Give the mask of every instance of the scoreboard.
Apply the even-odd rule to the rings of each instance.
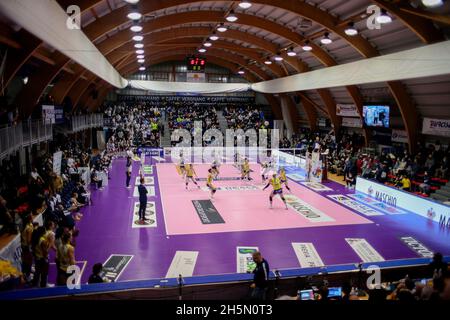
[[[188,67],[187,65],[187,67],[188,71],[199,72],[203,72],[205,71],[206,59],[198,57],[189,57],[187,60]]]

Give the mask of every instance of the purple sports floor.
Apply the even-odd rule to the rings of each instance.
[[[277,197],[274,201],[274,209],[268,209],[268,198],[271,188],[261,191],[262,184],[258,168],[253,167],[255,182],[227,181],[214,181],[216,187],[234,187],[245,186],[244,190],[219,190],[213,203],[226,223],[220,224],[202,224],[192,204],[192,200],[209,200],[209,193],[204,189],[197,190],[191,183],[189,192],[185,190],[182,178],[178,175],[174,164],[164,163],[153,165],[153,174],[148,174],[152,181],[148,181],[155,196],[149,197],[149,202],[155,202],[153,219],[157,220],[151,228],[134,225],[133,209],[138,199],[133,195],[135,182],[139,172],[139,162],[134,162],[130,189],[125,188],[125,159],[114,160],[108,186],[102,191],[92,191],[93,204],[83,209],[84,218],[78,223],[80,234],[76,241],[76,259],[83,268],[82,283],[87,281],[93,265],[98,262],[104,263],[112,254],[133,255],[132,259],[117,281],[139,280],[165,277],[177,251],[193,251],[198,252],[192,275],[205,275],[235,273],[237,268],[236,247],[258,247],[273,269],[300,268],[300,263],[291,243],[312,243],[324,264],[331,265],[362,262],[360,258],[345,239],[350,238],[364,239],[386,260],[420,258],[418,254],[401,241],[400,237],[412,237],[432,251],[438,251],[446,255],[450,255],[450,231],[427,219],[413,213],[399,214],[389,214],[385,211],[375,215],[364,215],[326,196],[352,194],[343,186],[334,182],[323,183],[329,190],[318,192],[289,179],[292,194],[289,199],[301,199],[328,217],[329,221],[312,222],[290,207],[288,211]],[[229,164],[222,168],[221,177],[239,176],[238,171]],[[207,165],[199,165],[195,168],[200,178],[206,178]],[[49,282],[54,282],[52,271]],[[204,187],[206,182],[200,181],[200,185]]]

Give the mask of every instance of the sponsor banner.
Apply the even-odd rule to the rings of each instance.
[[[386,214],[392,215],[401,214],[408,214],[409,212],[397,207],[395,207],[379,201],[367,195],[359,193],[354,193],[356,194],[349,194],[348,196],[367,205],[368,206],[376,210],[378,210]]]
[[[408,135],[406,131],[405,130],[401,130],[393,129],[391,138],[392,142],[407,143],[408,143]]]
[[[192,202],[200,219],[203,225],[204,224],[220,224],[225,223],[225,222],[222,217],[213,204],[210,200],[192,200]]]
[[[62,151],[58,151],[53,154],[53,171],[56,175],[60,176],[61,174],[62,153]]]
[[[42,105],[42,119],[47,123],[55,124],[55,107],[52,105]]]
[[[160,157],[154,157],[152,158],[159,162],[161,162],[166,161],[164,158]]]
[[[360,203],[344,195],[340,194],[336,195],[328,195],[328,197],[353,210],[366,216],[378,216],[383,215],[383,214],[368,206]]]
[[[383,257],[368,243],[366,239],[358,238],[345,238],[346,242],[350,245],[355,252],[362,260],[362,262],[376,262],[385,261]]]
[[[64,111],[62,106],[55,106],[54,109],[55,120],[55,124],[63,124],[65,120],[64,117]]]
[[[241,103],[250,104],[255,102],[255,96],[192,96],[170,95],[118,95],[118,100],[122,102],[125,101],[148,101],[161,103],[166,102],[178,102],[201,103]]]
[[[213,180],[215,181],[238,181],[243,180],[239,177],[218,177]],[[207,178],[198,178],[197,181],[207,181]]]
[[[297,197],[297,196],[290,194],[286,194],[288,195],[284,195],[287,205],[292,209],[301,215],[309,221],[314,223],[315,222],[330,222],[335,221],[334,219],[326,215],[326,214],[310,205]]]
[[[295,181],[304,181],[305,179],[305,177],[298,174],[286,174],[286,176],[290,179],[294,180]]]
[[[336,115],[346,117],[359,117],[357,106],[353,104],[337,104],[336,107]]]
[[[112,282],[116,282],[127,266],[130,262],[134,255],[128,255],[112,254],[108,259],[103,265],[103,270],[100,276],[107,279]]]
[[[324,185],[320,183],[316,182],[301,182],[301,184],[313,190],[318,192],[329,191],[333,191],[331,188],[327,187]]]
[[[296,254],[298,260],[302,268],[318,267],[325,266],[317,251],[312,243],[292,243],[293,248]]]
[[[318,152],[314,152],[312,153],[311,162],[311,170],[310,179],[312,182],[316,182],[321,183],[322,181],[322,174],[323,176],[322,167],[322,162],[320,159],[320,153]]]
[[[197,251],[177,251],[174,257],[168,270],[165,278],[178,278],[180,274],[183,277],[191,277],[193,274],[199,252]]]
[[[157,227],[156,214],[156,207],[155,202],[147,202],[147,204],[145,214],[145,219],[149,219],[142,222],[139,221],[139,209],[140,205],[138,201],[134,203],[133,211],[132,228],[144,228]]]
[[[258,191],[262,190],[263,187],[261,186],[221,186],[215,188],[219,191],[254,191],[258,190]],[[201,187],[201,190],[209,192],[211,190],[207,187]]]
[[[442,119],[423,118],[422,134],[426,134],[440,136],[450,137],[450,120]]]
[[[252,258],[253,253],[259,251],[259,247],[237,247],[236,254],[236,259],[237,273],[242,273],[253,272],[253,271],[256,267],[256,265]]]
[[[359,118],[353,118],[346,117],[342,118],[342,126],[347,127],[357,128],[361,128],[363,127],[362,120]]]
[[[154,177],[148,176],[144,176],[144,185],[148,186],[149,185],[154,185]],[[141,179],[140,177],[136,177],[135,185],[137,186],[140,185],[140,179]]]
[[[450,206],[449,206],[432,201],[398,189],[379,184],[373,181],[371,181],[358,177],[356,187],[356,191],[367,194],[384,203],[394,207],[403,209],[419,215],[444,225],[449,224],[450,216]]]
[[[162,149],[156,148],[143,147],[139,147],[137,150],[137,153],[140,154],[144,154],[147,156],[161,156],[161,155],[163,151]]]
[[[21,243],[21,239],[20,234],[18,234],[4,247],[0,250],[0,260],[2,260],[9,261],[13,267],[17,269],[20,273],[22,270],[22,260],[21,253],[22,255]]]
[[[153,186],[145,186],[148,192],[147,195],[149,197],[154,197],[155,195],[155,187]],[[139,195],[138,186],[136,185],[134,189],[133,196],[134,197],[139,197]]]
[[[400,240],[412,250],[419,256],[425,258],[431,258],[434,256],[434,252],[426,247],[420,242],[414,238],[409,236],[404,236],[406,237],[400,237]]]
[[[151,166],[143,166],[143,170],[144,174],[151,174],[149,175],[153,174],[153,167]]]

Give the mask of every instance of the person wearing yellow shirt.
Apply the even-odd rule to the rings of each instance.
[[[284,184],[286,188],[290,193],[291,191],[291,190],[288,185],[288,181],[286,175],[286,173],[284,167],[281,167],[279,171],[279,175],[281,183],[282,184]]]
[[[207,183],[206,184],[209,189],[211,192],[211,201],[214,197],[215,192],[216,194],[217,188],[212,184],[214,176],[213,175],[213,171],[211,167],[208,171]]]
[[[269,197],[270,203],[270,209],[274,208],[273,207],[273,198],[275,195],[279,195],[282,201],[284,202],[286,210],[288,209],[288,207],[285,199],[283,193],[282,185],[280,177],[279,178],[275,172],[269,182],[263,189],[264,190],[270,186],[271,184],[273,188],[273,189]]]
[[[196,171],[195,170],[193,166],[193,164],[187,164],[185,165],[185,169],[186,181],[185,179],[186,186],[186,190],[188,190],[189,181],[192,181],[199,189],[200,187],[195,180],[194,176],[197,177]]]
[[[400,180],[401,185],[401,189],[405,191],[410,191],[411,187],[411,183],[410,179],[406,176],[402,176],[402,178]]]
[[[242,163],[241,174],[241,178],[242,180],[246,179],[250,181],[251,180],[252,180],[250,176],[250,167],[249,163],[248,158],[245,158],[243,165]]]

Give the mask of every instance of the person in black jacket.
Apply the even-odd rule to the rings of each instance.
[[[145,218],[145,214],[147,203],[147,193],[148,193],[147,189],[144,184],[145,182],[144,178],[141,178],[140,183],[139,187],[138,185],[139,196],[139,200],[140,204],[139,209],[139,220],[142,224],[146,219]]]
[[[130,186],[130,182],[132,170],[132,160],[130,156],[127,157],[126,170],[126,187],[129,188]]]
[[[253,272],[254,276],[254,280],[251,286],[253,290],[251,294],[251,298],[255,300],[266,300],[266,294],[268,286],[269,274],[269,265],[265,259],[262,256],[260,252],[254,252],[253,255],[253,260],[256,264],[256,267]]]

